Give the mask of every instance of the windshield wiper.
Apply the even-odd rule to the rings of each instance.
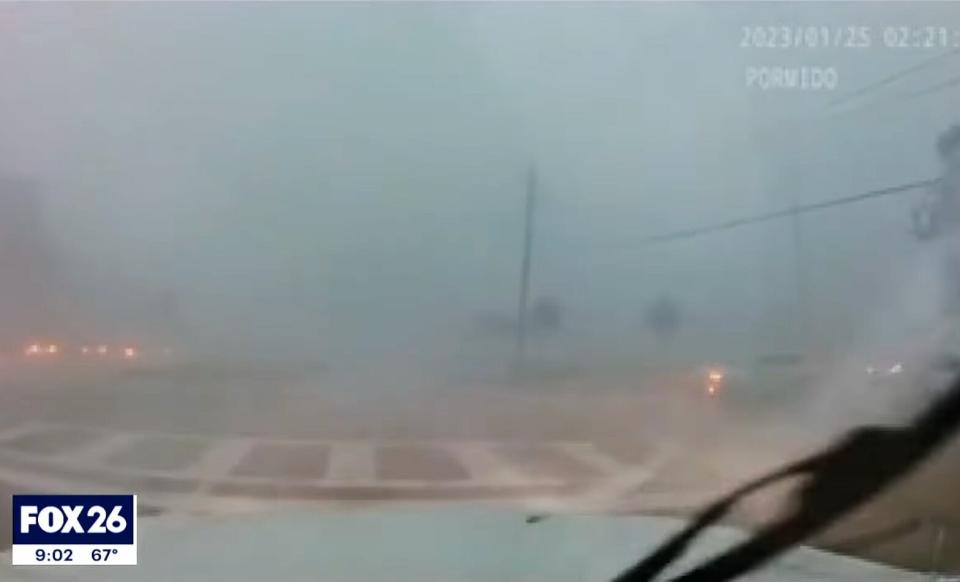
[[[795,509],[754,533],[749,539],[672,580],[679,582],[720,582],[732,580],[761,566],[814,535],[867,502],[915,469],[960,430],[960,374],[945,393],[910,423],[901,427],[866,426],[854,429],[818,453],[786,466],[742,486],[701,510],[688,526],[635,565],[617,577],[614,582],[649,582],[683,555],[690,543],[706,528],[721,520],[739,500],[757,490],[788,477],[806,475],[807,480],[796,494]]]

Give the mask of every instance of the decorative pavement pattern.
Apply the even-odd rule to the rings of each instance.
[[[619,455],[588,442],[444,441],[437,440],[375,441],[276,438],[267,436],[222,436],[123,431],[109,428],[31,421],[0,429],[0,481],[16,490],[77,492],[132,491],[141,495],[145,506],[165,510],[214,510],[280,502],[434,501],[439,500],[527,499],[564,500],[593,490],[592,499],[606,488],[619,495],[633,491],[651,477],[651,460],[639,463],[636,457]]]

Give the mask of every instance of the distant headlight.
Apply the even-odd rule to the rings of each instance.
[[[865,370],[868,375],[878,375],[882,376],[897,375],[904,372],[904,367],[902,363],[898,362],[888,367],[867,366]]]
[[[706,376],[706,390],[708,394],[712,396],[717,394],[723,385],[726,375],[725,370],[713,368],[708,370]]]
[[[128,347],[123,350],[123,354],[124,358],[129,359],[135,359],[138,355],[136,348]]]
[[[57,355],[60,351],[60,346],[56,344],[49,344],[45,345],[34,343],[24,347],[24,355],[29,356]]]

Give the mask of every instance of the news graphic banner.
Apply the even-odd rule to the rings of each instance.
[[[137,495],[12,495],[12,565],[137,565]]]

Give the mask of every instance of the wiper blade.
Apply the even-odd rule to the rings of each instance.
[[[908,425],[894,428],[871,426],[854,429],[818,453],[748,483],[716,501],[697,514],[688,526],[635,565],[617,577],[614,582],[647,582],[652,580],[683,555],[687,548],[702,531],[721,520],[739,500],[757,490],[788,477],[807,475],[807,480],[798,492],[795,509],[754,533],[749,539],[672,580],[679,582],[721,582],[733,580],[763,565],[816,534],[867,502],[915,469],[949,440],[960,428],[960,374],[945,393]]]

